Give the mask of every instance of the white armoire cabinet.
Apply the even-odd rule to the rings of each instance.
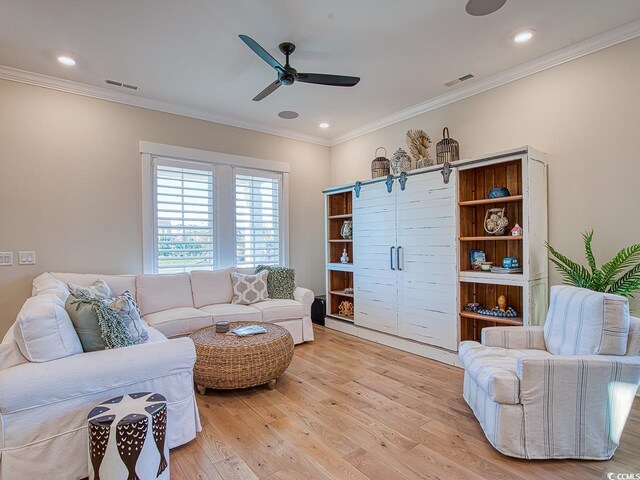
[[[354,257],[354,281],[356,298],[354,323],[359,326],[453,350],[457,344],[457,300],[456,241],[456,174],[452,175],[449,184],[443,184],[441,173],[433,171],[420,175],[408,176],[403,190],[399,182],[392,183],[392,191],[388,192],[386,181],[363,185],[359,196],[353,199],[353,223]]]
[[[544,154],[527,146],[507,151],[454,162],[448,184],[443,181],[442,165],[411,171],[404,175],[368,180],[325,190],[326,202],[327,311],[326,326],[364,338],[452,364],[458,364],[457,347],[460,340],[480,340],[482,328],[499,325],[542,325],[547,310],[548,294],[548,263],[544,243],[547,238],[547,172]],[[470,254],[474,250],[484,251],[488,260],[501,267],[504,258],[518,257],[523,269],[520,273],[491,273],[472,269]],[[489,209],[499,209],[509,218],[509,229],[517,223],[523,228],[523,235],[515,238],[509,234],[494,236],[484,232],[484,219]],[[493,317],[465,310],[466,303],[477,303],[492,309],[502,294],[518,313],[514,318]],[[498,198],[489,198],[491,187],[507,187],[510,195]],[[340,234],[345,220],[353,223],[353,238],[345,238]],[[349,262],[340,263],[342,251],[347,251]]]

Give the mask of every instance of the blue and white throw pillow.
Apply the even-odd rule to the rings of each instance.
[[[134,344],[144,343],[148,341],[149,335],[144,323],[141,318],[140,311],[133,297],[128,290],[121,295],[103,300],[105,304],[115,311],[119,316],[130,335]]]

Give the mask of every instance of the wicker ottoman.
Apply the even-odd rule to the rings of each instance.
[[[195,332],[190,336],[195,345],[197,357],[194,369],[194,380],[199,393],[204,395],[206,388],[221,389],[238,389],[267,384],[270,389],[274,388],[277,379],[288,367],[293,357],[294,345],[293,338],[286,329],[278,325],[267,323],[261,323],[268,333],[242,337],[215,332],[215,326],[203,328]],[[255,324],[255,322],[232,322],[229,328]]]
[[[116,480],[139,479],[170,480],[168,445],[165,440],[166,436],[167,408],[165,396],[157,393],[141,392],[116,397],[101,404],[92,409],[88,416],[89,442],[89,480]]]

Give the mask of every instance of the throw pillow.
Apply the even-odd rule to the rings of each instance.
[[[144,325],[144,323],[141,319],[140,312],[136,303],[129,291],[125,291],[122,295],[109,299],[103,301],[117,313],[127,329],[131,337],[134,344],[138,344],[147,342],[149,337],[147,330]]]
[[[135,344],[128,330],[118,313],[102,300],[79,292],[75,294],[70,294],[65,305],[67,311],[79,337],[85,352],[116,348]]]
[[[17,319],[13,327],[13,335],[22,355],[32,362],[45,362],[83,352],[81,343],[65,310],[62,300],[54,294],[48,293],[42,293],[27,300],[18,314]]]
[[[78,285],[70,283],[67,286],[71,294],[76,294],[81,293],[84,295],[100,299],[106,299],[112,297],[112,293],[110,288],[107,283],[103,279],[99,279],[89,286]]]
[[[294,292],[296,287],[295,282],[295,270],[291,268],[259,265],[254,272],[258,273],[265,270],[269,271],[267,282],[268,297],[272,299],[294,299]]]
[[[237,304],[248,305],[262,301],[269,300],[267,286],[267,279],[269,272],[265,270],[257,274],[251,275],[242,274],[235,272],[231,272],[231,276],[234,296],[232,300],[232,304]]]

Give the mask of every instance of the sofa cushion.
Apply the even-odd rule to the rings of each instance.
[[[190,334],[198,329],[213,325],[213,323],[211,315],[203,311],[190,307],[177,307],[145,315],[144,319],[150,326],[155,328],[161,332],[167,337],[171,337]]]
[[[140,311],[130,292],[126,291],[121,295],[105,300],[106,304],[117,313],[127,330],[134,344],[145,343],[148,339],[148,333],[145,324],[142,320],[140,315]]]
[[[548,352],[540,350],[519,350],[496,347],[488,347],[472,341],[465,341],[460,344],[459,355],[466,371],[494,402],[502,404],[518,404],[520,400],[520,384],[517,374],[517,367],[518,359],[526,357],[552,356]]]
[[[143,274],[138,276],[136,282],[137,302],[143,316],[149,314],[171,309],[182,307],[194,307],[191,286],[191,282],[189,274],[185,273],[179,274]]]
[[[68,283],[67,286],[71,294],[76,295],[80,293],[87,296],[97,298],[102,300],[110,298],[113,296],[110,288],[106,282],[102,279],[98,279],[90,285],[83,285]]]
[[[194,305],[197,308],[214,304],[226,304],[231,303],[233,296],[231,277],[232,268],[210,271],[191,271],[191,277]]]
[[[259,273],[251,275],[232,272],[231,277],[234,297],[233,295],[232,304],[250,305],[262,301],[268,300],[267,279],[269,271],[263,271]]]
[[[70,294],[65,303],[65,309],[81,342],[84,352],[89,352],[107,349],[107,345],[102,336],[102,331],[96,311],[88,304],[79,302],[75,295]]]
[[[268,295],[270,299],[294,299],[294,292],[296,287],[295,282],[295,270],[291,268],[271,266],[259,265],[254,272],[258,273],[264,270],[269,271],[267,282]]]
[[[201,310],[209,314],[213,317],[213,323],[222,320],[231,322],[238,321],[249,321],[262,322],[262,313],[254,307],[255,305],[250,306],[235,304],[215,304],[202,307]]]
[[[32,283],[32,295],[35,296],[44,293],[51,293],[59,297],[64,302],[69,294],[69,291],[65,282],[58,279],[48,272],[45,272],[35,277]]]
[[[299,302],[294,300],[280,299],[262,301],[251,306],[261,311],[263,321],[268,322],[276,322],[281,320],[298,319],[303,317],[302,304]]]
[[[49,292],[28,298],[19,313],[13,328],[15,339],[22,354],[31,362],[44,362],[84,352],[79,338],[64,307],[63,301],[55,295]]]
[[[65,273],[51,272],[50,275],[57,280],[63,282],[65,285],[69,283],[86,286],[91,285],[98,280],[104,280],[111,290],[113,295],[120,295],[125,291],[129,291],[135,296],[136,275],[118,275],[96,274],[70,273]]]
[[[544,329],[544,334],[547,350],[554,355],[625,355],[627,346],[630,319],[629,314],[629,304],[627,299],[621,296],[602,293],[575,287],[563,285],[551,287],[551,301]]]

